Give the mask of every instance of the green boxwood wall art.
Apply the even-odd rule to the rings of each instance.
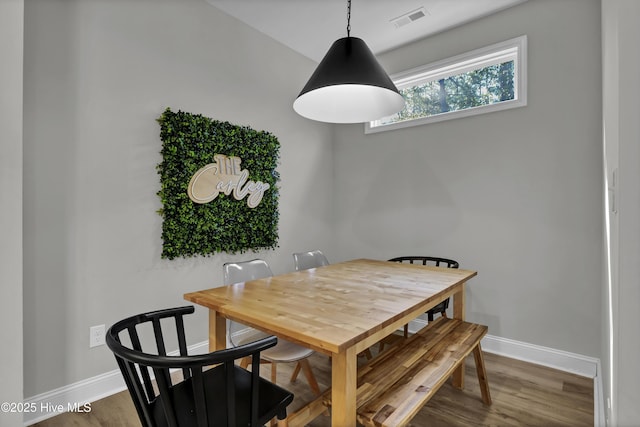
[[[276,169],[279,158],[279,142],[275,136],[269,133],[180,111],[176,113],[167,108],[159,118],[163,160],[157,167],[162,187],[158,193],[163,206],[158,212],[163,218],[162,235],[163,243],[162,258],[190,257],[200,255],[206,256],[221,252],[232,253],[276,248],[278,238],[278,194],[277,183],[280,177]],[[249,179],[270,184],[259,204],[253,208],[249,207],[246,200],[236,200],[231,194],[226,195],[222,192],[211,202],[203,204],[194,203],[189,197],[187,190],[192,176],[202,167],[215,162],[214,158],[216,154],[239,157],[242,161],[241,168],[249,170]]]

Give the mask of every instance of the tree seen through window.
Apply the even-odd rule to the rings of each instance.
[[[405,108],[397,114],[390,116],[379,121],[380,125],[427,117],[439,114],[493,104],[514,99],[514,60],[499,63],[464,73],[447,77],[408,87],[400,90],[401,95],[405,98]]]

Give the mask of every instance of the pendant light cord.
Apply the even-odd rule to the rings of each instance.
[[[347,37],[350,37],[351,23],[350,24],[351,16],[351,0],[348,0],[347,11],[348,9],[347,22]]]

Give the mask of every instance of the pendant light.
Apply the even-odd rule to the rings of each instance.
[[[404,108],[404,100],[391,80],[366,44],[362,39],[350,36],[351,0],[348,0],[347,37],[336,40],[326,54],[292,105],[294,109],[301,116],[318,121],[336,123],[358,123],[376,120],[396,113]]]

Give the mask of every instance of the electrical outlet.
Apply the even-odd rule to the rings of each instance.
[[[105,345],[105,325],[98,325],[90,327],[89,347],[92,348],[98,346]]]

